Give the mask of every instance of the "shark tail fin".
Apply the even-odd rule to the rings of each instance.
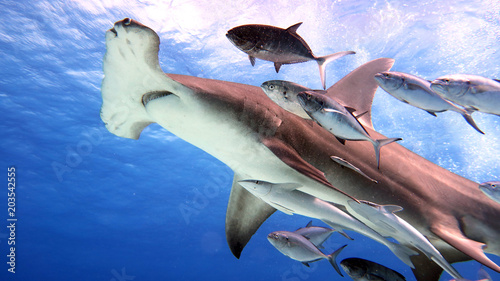
[[[340,253],[347,245],[347,244],[343,246],[334,251],[333,253],[327,256],[328,259],[331,264],[338,273],[340,275],[343,277],[343,275],[340,270],[339,266],[337,265],[336,260],[337,257]]]
[[[412,262],[410,257],[412,256],[419,255],[419,253],[401,244],[393,243],[391,241],[391,246],[390,248],[393,253],[402,261],[407,265],[413,269],[415,268],[415,267]]]
[[[381,147],[394,142],[402,140],[401,138],[389,138],[385,139],[373,140],[373,147],[374,145],[376,159],[377,165],[377,169],[379,169],[380,163],[380,151]]]
[[[316,60],[318,64],[320,73],[321,81],[323,87],[326,91],[325,71],[326,66],[328,63],[346,55],[355,54],[355,52],[353,51],[341,51],[343,52],[339,52],[325,56],[316,58]]]
[[[469,125],[470,125],[477,131],[482,134],[485,134],[477,125],[473,119],[471,115],[472,112],[469,112],[465,110],[462,112],[460,112]]]

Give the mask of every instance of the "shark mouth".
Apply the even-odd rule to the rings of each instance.
[[[160,98],[165,97],[170,95],[174,95],[174,94],[168,91],[152,91],[154,92],[149,92],[143,95],[142,100],[144,107],[151,101]]]

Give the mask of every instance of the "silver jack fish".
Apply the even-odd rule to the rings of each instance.
[[[399,72],[389,71],[376,74],[375,79],[378,85],[388,93],[397,99],[403,102],[423,110],[434,116],[438,113],[450,110],[460,113],[470,125],[480,133],[484,134],[478,127],[472,118],[470,113],[446,100],[434,92],[431,88],[431,82],[413,75]]]
[[[346,244],[329,255],[326,255],[319,250],[315,245],[302,235],[287,231],[277,231],[269,234],[268,239],[271,244],[283,254],[293,259],[301,262],[307,266],[309,262],[314,262],[323,259],[327,259],[338,273],[343,276],[336,262],[336,258],[343,248],[347,246]]]
[[[470,110],[478,111],[492,114],[500,116],[500,84],[499,80],[495,80],[475,75],[454,74],[440,77],[431,82],[431,88],[437,93],[444,98],[462,106]]]
[[[317,247],[320,249],[325,248],[321,245],[336,231],[334,229],[312,225],[312,221],[311,221],[305,226],[307,227],[300,228],[295,231],[296,234],[299,234],[305,237],[310,241]]]
[[[353,230],[386,246],[402,261],[414,269],[414,265],[411,261],[410,256],[419,254],[418,253],[402,245],[389,241],[371,228],[328,202],[322,200],[296,189],[302,186],[290,183],[276,184],[263,181],[251,180],[238,181],[244,188],[254,195],[273,207],[289,215],[298,214],[319,219],[335,229],[345,236],[343,229]]]
[[[462,278],[460,274],[448,263],[437,249],[416,229],[407,222],[393,213],[403,210],[402,207],[394,205],[380,205],[366,201],[361,201],[361,204],[354,201],[349,201],[348,204],[357,215],[356,217],[369,226],[379,226],[378,230],[381,235],[394,238],[399,242],[406,245],[410,244],[426,255],[426,256],[437,264],[452,276],[455,278]]]
[[[321,57],[316,57],[304,39],[298,35],[296,31],[302,23],[301,22],[284,29],[267,25],[258,25],[254,24],[235,27],[229,30],[226,35],[229,40],[239,49],[249,55],[248,56],[253,67],[255,64],[255,58],[274,62],[276,72],[279,72],[281,65],[299,63],[313,60],[318,63],[323,89],[326,89],[325,74],[325,68],[328,63],[343,56],[356,53],[353,51],[344,51]]]
[[[260,86],[268,97],[277,104],[284,109],[301,117],[305,119],[310,119],[309,115],[305,112],[299,103],[297,97],[298,93],[306,91],[310,91],[311,89],[295,83],[287,81],[279,80],[272,80],[265,82]]]
[[[389,144],[396,141],[403,140],[400,138],[393,138],[374,140],[368,133],[353,114],[342,105],[333,99],[325,95],[322,95],[312,91],[306,91],[297,95],[300,104],[310,117],[327,130],[338,138],[343,144],[343,140],[360,141],[370,141],[374,146],[377,164],[378,169],[380,165],[380,148],[385,145]]]
[[[490,182],[485,182],[480,184],[479,187],[480,190],[491,199],[499,203],[500,203],[500,181],[488,181]]]
[[[355,281],[405,281],[406,279],[403,275],[391,269],[377,263],[367,260],[359,258],[348,258],[341,261],[340,265],[349,276]]]

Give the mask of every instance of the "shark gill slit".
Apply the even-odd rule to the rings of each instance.
[[[151,101],[156,99],[171,95],[174,94],[168,91],[153,91],[147,93],[142,96],[142,103],[144,107]]]

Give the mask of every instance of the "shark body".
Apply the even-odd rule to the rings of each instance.
[[[106,33],[106,52],[103,63],[105,77],[102,84],[102,99],[101,117],[109,131],[120,137],[138,139],[143,128],[155,122],[179,137],[205,151],[228,165],[235,174],[226,216],[226,237],[232,253],[239,258],[244,247],[258,228],[276,210],[238,185],[239,180],[255,178],[270,182],[292,182],[301,185],[300,191],[336,204],[347,205],[347,201],[354,198],[372,201],[381,204],[395,204],[405,208],[400,216],[428,238],[450,263],[474,259],[499,272],[500,268],[483,254],[483,246],[486,252],[500,256],[500,220],[490,219],[500,217],[500,205],[490,200],[476,188],[478,184],[446,170],[428,161],[398,144],[392,144],[386,147],[378,170],[372,145],[366,142],[352,142],[342,145],[326,130],[283,109],[270,100],[259,87],[208,79],[163,73],[158,62],[159,37],[153,30],[133,20],[123,19]],[[373,78],[376,73],[389,70],[394,61],[390,59],[378,59],[361,66],[327,90],[327,94],[360,112],[369,111],[359,119],[373,138],[385,138],[374,130],[371,121],[371,104],[377,85]],[[423,255],[412,257],[417,280],[438,280],[442,270]],[[351,169],[345,169],[331,160],[330,156],[340,157],[360,169],[371,178],[378,180],[378,185]]]

